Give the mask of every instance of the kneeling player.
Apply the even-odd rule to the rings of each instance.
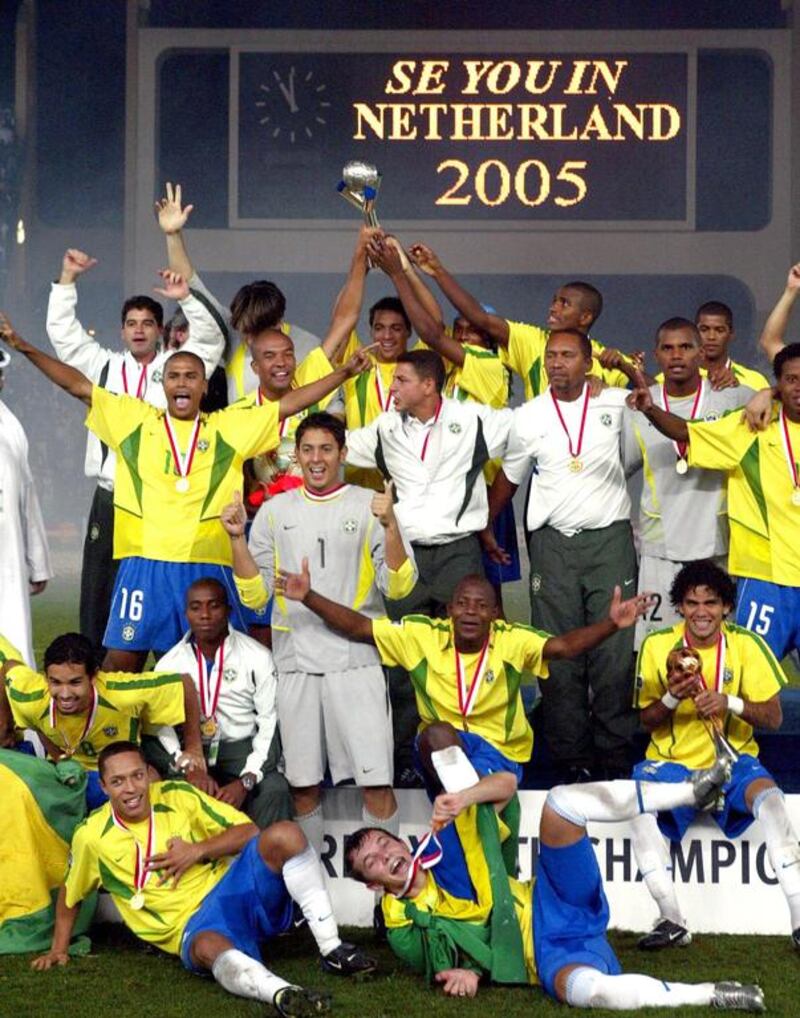
[[[653,782],[683,781],[713,760],[714,747],[708,726],[723,725],[726,737],[738,756],[715,819],[728,838],[741,835],[755,819],[759,819],[768,855],[790,908],[793,946],[800,949],[800,848],[780,790],[759,760],[753,728],[777,729],[783,721],[779,693],[787,679],[767,643],[757,634],[725,620],[735,604],[735,586],[727,573],[707,559],[686,564],[676,576],[669,595],[684,621],[648,636],[642,645],[638,659],[635,701],[644,728],[652,735],[645,759],[634,768],[634,776]],[[669,855],[659,828],[671,841],[680,842],[696,811],[684,808],[641,815],[632,825],[634,852],[647,886],[660,909],[660,917],[653,931],[640,940],[640,948],[655,949],[690,943],[691,937],[677,900]]]
[[[66,881],[59,893],[55,930],[51,950],[31,963],[39,971],[67,963],[70,937],[81,901],[102,884],[109,891],[124,921],[140,938],[172,954],[178,954],[187,970],[200,973],[208,970],[228,992],[273,1004],[278,1015],[293,1016],[326,1013],[328,998],[288,983],[261,964],[260,944],[292,927],[293,901],[299,905],[321,952],[323,970],[344,975],[372,971],[376,964],[350,944],[341,942],[319,862],[296,823],[281,821],[261,832],[244,814],[181,781],[150,782],[147,765],[138,745],[120,741],[103,749],[98,762],[101,779],[110,801],[75,830]]]
[[[620,781],[556,787],[549,794],[541,817],[539,868],[537,880],[523,883],[506,876],[499,861],[501,830],[495,812],[515,793],[516,781],[508,771],[479,778],[461,747],[450,747],[432,754],[432,762],[446,791],[435,800],[432,827],[444,829],[423,839],[413,856],[406,844],[378,828],[365,828],[353,834],[344,847],[349,875],[383,893],[383,907],[390,946],[400,958],[441,985],[447,995],[475,996],[482,976],[501,983],[540,983],[550,996],[574,1006],[622,1010],[693,1005],[755,1011],[765,1010],[761,988],[733,983],[674,984],[642,975],[624,975],[606,937],[609,912],[598,867],[586,829],[588,819],[613,822],[629,819],[643,810],[703,805],[714,800],[730,772],[730,760],[717,760],[712,767],[679,784]]]

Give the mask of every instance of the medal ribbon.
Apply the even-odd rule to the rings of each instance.
[[[138,385],[137,384],[136,398],[142,399],[147,386],[147,365],[143,365],[141,369]],[[122,369],[122,378],[124,391],[126,395],[130,395],[128,384],[126,364],[123,360]]]
[[[781,406],[780,413],[781,434],[782,436],[785,456],[789,465],[790,475],[793,487],[796,491],[800,486],[800,479],[791,441],[787,422],[783,406]]]
[[[88,715],[81,734],[78,740],[74,745],[69,742],[65,733],[57,728],[57,708],[55,698],[51,698],[49,709],[49,722],[52,729],[57,732],[63,739],[66,752],[70,755],[74,754],[75,749],[85,738],[92,727],[94,722],[98,707],[98,697],[96,689],[92,684],[91,694],[92,700]]]
[[[473,710],[488,662],[489,639],[487,638],[477,660],[472,680],[468,688],[466,683],[459,652],[454,647],[455,657],[457,686],[459,709],[462,717],[466,718]]]
[[[577,444],[577,448],[573,450],[573,446],[572,439],[559,406],[559,403],[551,387],[550,392],[556,412],[562,428],[567,436],[569,453],[573,460],[577,460],[581,453],[590,395],[588,384],[584,384],[584,392],[585,392],[578,437]]]
[[[283,438],[289,421],[291,417],[286,417],[278,422],[278,428],[279,438]],[[257,390],[257,405],[260,406],[265,402],[260,386]],[[294,414],[289,416],[295,416]]]
[[[136,837],[112,807],[111,811],[113,823],[120,829],[126,832],[133,838],[135,848],[134,871],[134,892],[140,894],[153,872],[146,869],[146,860],[154,854],[155,840],[155,826],[154,811],[151,805],[149,816],[146,849],[143,855],[140,843]]]
[[[378,403],[381,411],[386,412],[390,409],[393,401],[393,396],[390,389],[384,394],[382,375],[380,368],[380,362],[375,361],[375,386]]]
[[[726,652],[726,642],[721,631],[718,634],[717,642],[714,689],[720,694],[723,690]],[[691,647],[692,645],[686,633],[683,643],[685,647]],[[708,684],[702,673],[702,668],[699,674],[705,687],[708,688]]]
[[[431,425],[426,434],[421,451],[421,460],[424,462],[430,438],[433,431],[439,419],[443,405],[443,401],[440,396],[438,405]]]
[[[688,420],[692,422],[695,418],[704,395],[704,390],[705,382],[701,376],[699,384]],[[686,459],[688,443],[684,442],[678,442],[672,441],[678,459]],[[666,383],[661,384],[662,408],[668,413],[670,412]]]
[[[419,869],[427,870],[438,864],[443,856],[443,850],[440,842],[431,829],[419,843],[413,855],[406,879],[402,888],[399,892],[393,892],[395,897],[400,898],[404,897],[413,883]],[[426,858],[422,858],[431,841],[434,843],[432,853]]]
[[[188,447],[185,454],[180,453],[168,412],[164,417],[164,422],[176,470],[180,477],[185,478],[189,475],[199,438],[200,422],[200,413],[196,416]]]
[[[214,664],[209,675],[206,659],[197,645],[196,653],[198,668],[198,683],[200,698],[201,713],[204,718],[215,718],[222,685],[224,661],[224,647],[225,641],[222,642],[215,655]],[[216,672],[216,684],[212,683],[214,674]]]

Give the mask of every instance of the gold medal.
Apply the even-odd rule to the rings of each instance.
[[[204,737],[213,738],[217,731],[217,724],[214,718],[211,717],[202,719],[200,726],[201,733]]]
[[[143,891],[139,891],[133,895],[129,901],[130,908],[137,911],[143,909],[145,902],[145,897]]]
[[[679,475],[685,475],[688,470],[688,464],[686,459],[682,457],[677,459],[675,467],[676,471]]]
[[[188,478],[184,477],[180,477],[175,483],[176,490],[183,493],[188,491],[190,486]]]
[[[581,460],[577,458],[572,458],[569,464],[569,470],[573,473],[577,474],[583,470],[583,464]]]
[[[795,488],[791,496],[791,502],[793,506],[800,506],[800,488]]]

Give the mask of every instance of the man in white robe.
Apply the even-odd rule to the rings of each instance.
[[[53,574],[44,524],[28,460],[28,441],[19,421],[0,399],[0,631],[22,653],[27,664],[34,667],[29,596],[41,593]],[[5,351],[0,351],[0,391],[3,371],[11,359]]]

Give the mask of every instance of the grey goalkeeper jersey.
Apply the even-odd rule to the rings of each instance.
[[[299,573],[303,557],[308,557],[313,590],[372,618],[386,616],[382,594],[400,597],[411,591],[418,575],[410,543],[403,538],[409,561],[397,572],[390,571],[385,562],[384,529],[370,510],[373,491],[345,484],[325,501],[315,499],[300,488],[274,496],[258,510],[250,531],[249,548],[259,568],[267,590],[272,594],[276,569]],[[354,642],[332,630],[316,615],[300,603],[276,595],[272,615],[273,654],[278,672],[298,671],[320,673],[381,664],[374,645]]]
[[[720,471],[691,468],[681,475],[676,469],[678,454],[675,443],[660,433],[644,415],[626,407],[621,439],[624,468],[629,477],[639,469],[643,471],[638,527],[642,554],[676,562],[728,555],[729,533],[726,499],[726,474]],[[713,420],[744,406],[753,394],[752,389],[741,386],[714,392],[704,377],[694,420]],[[683,398],[669,397],[669,412],[686,420],[690,418],[695,398],[695,394]],[[655,405],[664,408],[661,384],[649,387]]]

